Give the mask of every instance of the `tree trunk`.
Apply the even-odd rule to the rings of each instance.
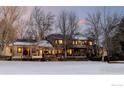
[[[66,44],[67,46],[66,38],[64,38],[64,58],[67,58],[67,47]]]

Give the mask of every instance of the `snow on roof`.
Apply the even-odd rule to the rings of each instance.
[[[13,45],[35,45],[37,43],[25,42],[14,42]]]
[[[22,46],[27,45],[36,45],[37,43],[37,41],[35,40],[22,39],[18,39],[16,40],[12,43],[9,44],[10,46],[15,45],[24,45]]]
[[[22,41],[16,41],[13,43],[9,44],[10,46],[15,45],[24,45],[22,46],[30,45],[28,46],[32,45],[36,45],[44,47],[54,47],[50,44],[52,43],[50,43],[46,40],[42,40],[38,42],[30,42],[24,41],[26,42]]]
[[[46,40],[41,40],[38,45],[38,46],[47,47],[53,47],[51,43]]]

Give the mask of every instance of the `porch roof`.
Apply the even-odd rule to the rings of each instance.
[[[9,44],[10,46],[15,45],[21,45],[26,46],[24,45],[28,46],[27,45],[31,46],[32,45],[36,45],[38,43],[34,40],[30,40],[24,39],[18,39],[12,43]]]
[[[15,42],[13,44],[11,43],[10,45],[24,45],[22,46],[27,45],[36,45],[36,43],[26,42]]]

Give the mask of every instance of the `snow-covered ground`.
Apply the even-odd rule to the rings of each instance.
[[[124,74],[124,65],[123,63],[119,63],[115,64],[113,63],[109,64],[104,62],[99,62],[83,61],[76,61],[68,62],[70,61],[66,62],[38,62],[34,61],[36,62],[22,61],[0,61],[0,74],[49,74],[47,75],[52,74]]]

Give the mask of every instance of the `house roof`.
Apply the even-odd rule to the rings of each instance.
[[[22,39],[18,39],[16,40],[12,43],[9,44],[11,45],[36,45],[37,43],[37,41],[35,40]]]
[[[51,37],[55,39],[63,39],[63,35],[61,34],[51,34],[47,36],[47,40],[50,36]],[[82,40],[86,40],[87,38],[80,35],[75,35],[77,36],[74,36],[70,39],[74,40],[75,39]],[[67,38],[69,38],[68,34],[66,37]]]
[[[46,40],[40,40],[42,41],[38,42],[38,46],[45,47],[51,47],[49,48],[53,47],[51,43]]]
[[[14,42],[25,42],[36,43],[37,41],[36,40],[28,39],[18,39]]]
[[[61,34],[51,34],[47,36],[47,40],[48,38],[59,39],[63,39],[63,35]]]
[[[51,43],[46,40],[42,40],[38,42],[36,40],[32,40],[22,39],[17,39],[17,40],[10,44],[10,46],[13,45],[24,45],[22,46],[31,45],[35,45],[43,47],[53,47]]]

